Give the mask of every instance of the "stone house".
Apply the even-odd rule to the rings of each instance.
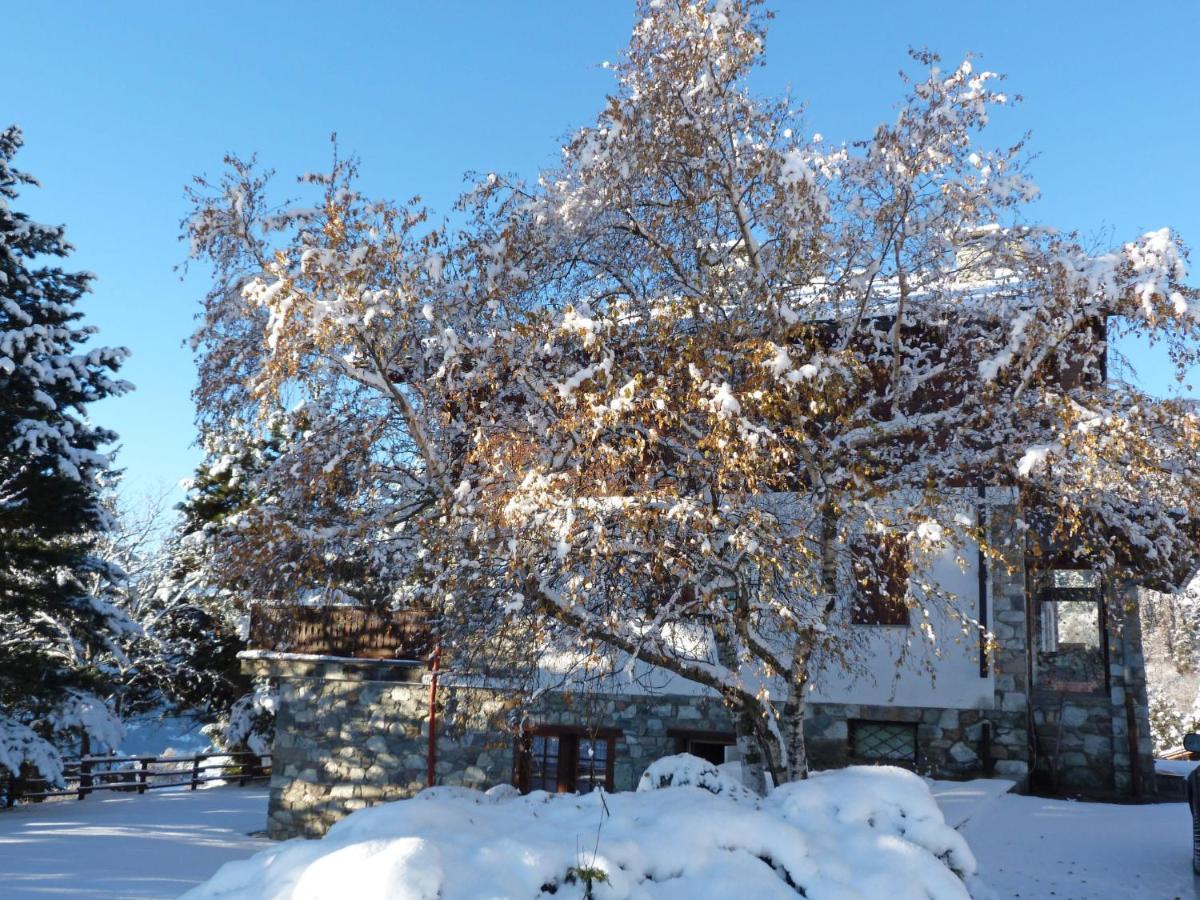
[[[935,567],[935,576],[960,599],[963,614],[982,623],[996,638],[990,647],[982,638],[903,652],[917,625],[887,591],[850,603],[851,627],[860,628],[872,670],[851,676],[835,670],[817,677],[805,725],[811,761],[818,768],[872,762],[899,764],[943,779],[1003,775],[1039,790],[1106,798],[1139,798],[1154,790],[1146,685],[1134,585],[1112,584],[1080,564],[1036,568],[1016,527],[1019,505],[1016,493],[997,488],[976,503],[994,543],[1010,548],[1004,560],[949,560]],[[315,640],[290,609],[282,632],[256,625],[242,666],[247,673],[276,681],[279,695],[268,828],[272,837],[316,836],[349,812],[375,803],[410,796],[429,784],[572,791],[632,789],[650,761],[683,750],[719,763],[733,757],[732,721],[717,695],[667,674],[649,687],[544,693],[525,732],[517,734],[501,725],[512,698],[502,687],[464,687],[439,678],[422,653],[395,652],[406,637],[364,648],[344,626]]]

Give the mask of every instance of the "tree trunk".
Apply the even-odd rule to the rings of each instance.
[[[767,791],[766,770],[763,751],[753,723],[752,713],[743,707],[736,709],[734,717],[737,749],[739,754],[743,785],[761,795],[765,795]]]
[[[798,645],[794,654],[793,663],[788,682],[789,695],[783,706],[783,717],[788,781],[806,780],[809,774],[804,728],[809,650]]]
[[[735,729],[735,742],[739,756],[743,784],[760,795],[766,795],[766,785],[764,757],[752,712],[740,698],[731,692],[724,697],[726,706],[731,710]],[[736,671],[738,664],[735,647],[719,630],[714,636],[719,664],[732,671]]]

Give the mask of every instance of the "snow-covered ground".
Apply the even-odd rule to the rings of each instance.
[[[960,830],[977,856],[981,878],[1002,898],[1038,900],[1166,900],[1200,897],[1200,881],[1194,881],[1191,869],[1191,819],[1185,802],[1141,805],[1121,805],[1052,800],[1011,794],[999,797],[974,814]]]
[[[272,844],[246,835],[264,826],[266,798],[265,789],[227,787],[194,792],[185,791],[71,801],[0,811],[0,896],[6,900],[30,898],[171,898],[211,877],[224,862],[247,858]],[[997,781],[933,782],[930,787],[949,824],[961,829],[978,861],[980,874],[997,898],[1031,900],[1159,900],[1200,896],[1190,871],[1190,819],[1185,803],[1136,806],[1079,803],[1003,794],[1008,783]]]
[[[139,795],[93,796],[82,801],[68,800],[0,810],[0,896],[6,900],[58,898],[141,900],[145,898],[173,898],[210,877],[226,862],[247,857],[272,843],[247,834],[265,828],[267,790],[260,787],[221,787],[193,792],[165,790]]]

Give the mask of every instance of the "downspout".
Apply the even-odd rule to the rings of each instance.
[[[1125,680],[1124,701],[1127,726],[1128,751],[1130,762],[1130,777],[1131,795],[1135,798],[1140,797],[1142,793],[1141,774],[1139,763],[1138,735],[1134,701],[1132,690],[1131,667],[1125,666]]]
[[[440,643],[434,650],[431,659],[431,674],[429,708],[429,722],[427,756],[427,787],[433,787],[435,783],[435,773],[437,758],[437,699],[440,657]]]

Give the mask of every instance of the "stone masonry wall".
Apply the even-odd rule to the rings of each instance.
[[[409,797],[426,787],[430,691],[424,667],[388,662],[348,660],[311,661],[278,657],[244,661],[251,674],[279,680],[279,702],[267,829],[271,837],[319,836],[344,815],[375,803]],[[705,696],[596,696],[581,698],[551,693],[533,713],[538,724],[619,729],[614,749],[614,788],[631,791],[649,762],[677,751],[671,728],[707,732],[732,730],[731,720],[719,700]],[[510,698],[504,691],[471,690],[443,685],[439,690],[436,784],[485,788],[512,781],[514,737],[500,725]]]
[[[1124,586],[1106,597],[1110,619],[1108,627],[1109,666],[1107,690],[1085,693],[1061,693],[1039,690],[1033,694],[1033,717],[1036,724],[1039,752],[1038,767],[1039,787],[1055,792],[1067,792],[1098,797],[1143,797],[1154,793],[1155,783],[1147,701],[1145,668],[1136,602],[1136,587]],[[1130,709],[1126,700],[1131,701],[1135,736],[1136,776],[1131,762]]]

